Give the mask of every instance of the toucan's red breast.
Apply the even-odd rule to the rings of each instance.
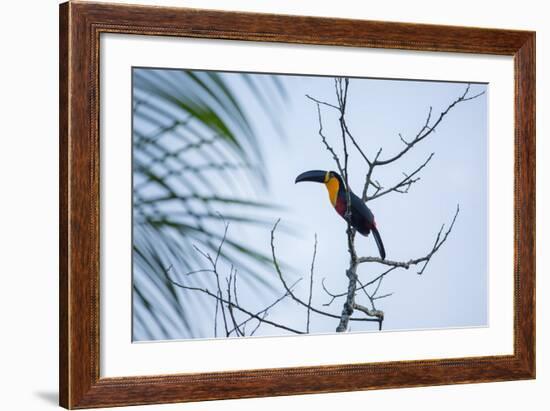
[[[340,215],[343,217],[345,216],[346,210],[347,209],[345,201],[341,196],[338,196],[336,201],[335,208],[339,215]]]

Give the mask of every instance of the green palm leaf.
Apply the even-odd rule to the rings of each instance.
[[[206,301],[198,295],[186,292],[174,286],[166,277],[167,269],[178,275],[200,269],[205,263],[192,247],[198,246],[205,252],[215,254],[222,236],[215,225],[220,223],[218,209],[225,208],[224,219],[231,224],[253,227],[270,225],[274,219],[272,213],[282,211],[275,206],[257,200],[254,193],[266,186],[262,147],[241,96],[244,89],[255,101],[249,102],[261,107],[275,131],[282,135],[282,131],[271,109],[285,104],[285,88],[273,75],[255,76],[201,71],[148,69],[136,68],[133,72],[133,273],[133,340],[190,338],[208,335],[205,326],[192,321],[193,313],[207,311]],[[248,245],[244,240],[229,235],[219,257],[238,266],[244,282],[261,294],[270,292],[272,286],[269,280],[258,275],[258,268],[272,263],[270,257]],[[213,279],[205,275],[193,275],[188,278],[193,285],[210,286]]]

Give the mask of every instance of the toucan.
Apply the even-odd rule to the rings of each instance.
[[[346,219],[345,215],[347,210],[347,197],[345,186],[342,177],[335,171],[311,170],[303,173],[297,176],[295,183],[307,181],[321,183],[325,183],[331,203],[339,215]],[[368,236],[372,232],[381,257],[384,260],[386,254],[382,240],[376,225],[373,213],[359,197],[350,191],[350,196],[351,204],[350,208],[351,216],[351,226],[364,236]]]

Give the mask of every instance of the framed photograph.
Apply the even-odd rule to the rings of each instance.
[[[123,5],[70,2],[60,5],[60,405],[69,409],[526,379],[535,378],[535,32]]]

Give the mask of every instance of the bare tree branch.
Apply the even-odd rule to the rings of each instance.
[[[335,89],[338,105],[319,100],[307,95],[308,98],[316,103],[320,128],[319,132],[322,142],[332,155],[338,169],[344,180],[347,199],[347,209],[345,215],[347,226],[346,232],[350,257],[350,264],[346,272],[348,279],[348,288],[345,293],[335,294],[328,291],[323,280],[322,285],[325,291],[332,299],[323,306],[329,306],[338,297],[346,297],[340,317],[340,322],[337,328],[338,332],[346,331],[353,312],[355,308],[369,316],[377,317],[381,328],[384,315],[382,311],[376,310],[374,302],[379,299],[385,298],[393,294],[377,295],[384,277],[392,271],[398,268],[408,269],[412,265],[424,264],[417,274],[422,274],[432,257],[446,240],[452,229],[456,220],[459,210],[459,206],[448,230],[441,238],[444,226],[440,230],[430,252],[423,257],[403,262],[382,259],[375,257],[357,257],[354,244],[355,230],[351,227],[350,192],[348,173],[349,156],[347,139],[349,139],[367,164],[367,171],[362,194],[363,201],[369,201],[383,196],[393,192],[402,194],[407,193],[411,186],[421,179],[417,176],[433,158],[434,152],[420,165],[410,173],[404,173],[404,178],[385,190],[381,184],[373,179],[373,172],[376,167],[386,165],[397,161],[417,144],[433,133],[448,113],[458,104],[481,96],[484,92],[469,97],[470,83],[466,88],[463,94],[449,104],[432,124],[432,109],[431,106],[423,126],[412,141],[406,141],[400,133],[399,137],[406,147],[396,154],[384,160],[379,160],[383,149],[379,149],[373,160],[368,157],[351,132],[346,120],[346,108],[349,79],[335,78]],[[343,150],[343,162],[328,141],[322,126],[321,105],[337,110],[340,114],[339,120]],[[391,267],[389,269],[364,285],[359,280],[357,274],[357,265],[371,261]],[[362,290],[369,300],[373,308],[368,309],[356,303],[355,297],[358,290]],[[376,289],[371,293],[367,292],[366,287],[376,283]],[[374,194],[368,195],[370,186],[374,187]],[[356,286],[359,281],[360,287]]]
[[[317,103],[318,119],[319,124],[319,128],[318,133],[321,138],[321,140],[325,147],[331,154],[337,166],[339,172],[343,175],[343,169],[339,159],[334,150],[332,146],[328,143],[327,138],[324,134],[323,127],[322,118],[321,114],[320,103]]]
[[[392,192],[396,192],[404,194],[408,192],[410,186],[420,180],[420,177],[416,178],[412,178],[416,175],[431,161],[435,153],[431,153],[424,163],[423,163],[412,172],[409,174],[403,173],[405,178],[401,180],[393,186],[389,188],[384,190],[380,187],[376,193],[369,197],[364,197],[364,202],[370,201],[383,196]]]
[[[419,275],[423,273],[426,267],[433,256],[446,241],[453,228],[460,210],[459,205],[457,205],[456,211],[452,221],[448,229],[442,237],[441,236],[444,229],[445,225],[443,224],[437,235],[436,239],[431,250],[425,256],[403,262],[383,259],[376,257],[362,257],[358,258],[358,264],[369,262],[373,262],[392,267],[408,269],[412,266],[424,263],[424,265],[418,273]]]
[[[347,229],[346,231],[348,243],[348,251],[350,255],[350,265],[346,273],[349,280],[348,285],[348,291],[336,331],[343,332],[347,330],[349,322],[352,317],[355,305],[355,296],[357,284],[357,255],[354,242],[356,231],[352,226],[351,201],[351,191],[349,183],[349,175],[348,171],[349,155],[347,148],[347,140],[348,134],[345,119],[349,79],[336,78],[335,81],[335,87],[340,109],[340,116],[339,120],[344,154],[344,173],[346,201],[346,211],[344,216],[347,223]]]
[[[297,334],[305,334],[305,332],[268,320],[263,317],[243,308],[228,300],[213,293],[206,288],[195,287],[182,284],[175,281],[171,278],[165,270],[165,274],[167,278],[174,286],[187,290],[200,292],[208,296],[217,300],[223,304],[230,305],[234,308],[253,318],[277,328],[283,329],[290,332]]]
[[[356,309],[362,312],[368,316],[378,318],[379,328],[379,330],[381,330],[384,317],[384,313],[382,311],[374,309],[369,309],[366,307],[356,303],[354,305],[354,309]]]
[[[306,332],[309,333],[310,331],[310,322],[311,308],[313,289],[313,285],[314,267],[317,250],[317,234],[315,234],[314,248],[312,260],[311,265],[310,274],[309,295],[308,302],[307,315]]]
[[[470,90],[471,85],[468,84],[463,94],[461,95],[450,104],[448,105],[446,109],[442,111],[436,121],[431,126],[430,124],[432,113],[432,107],[430,107],[425,123],[420,130],[412,140],[408,143],[400,134],[400,139],[404,142],[405,148],[393,156],[386,159],[373,162],[374,165],[385,165],[393,162],[399,159],[417,144],[426,138],[435,131],[446,115],[457,105],[463,102],[471,100],[483,95],[485,91],[472,96],[467,96]]]
[[[223,296],[220,280],[217,268],[218,261],[220,253],[227,236],[228,227],[228,223],[223,220],[225,228],[224,229],[224,233],[221,241],[217,250],[215,260],[207,253],[203,252],[198,246],[194,245],[194,249],[210,262],[211,266],[211,270],[198,270],[186,273],[186,277],[187,276],[194,273],[201,272],[211,272],[214,276],[216,280],[217,292],[218,298]],[[220,306],[221,313],[227,338],[229,335],[228,321],[226,315],[225,308],[222,303]],[[228,305],[229,310],[230,305]]]
[[[307,94],[305,96],[309,99],[316,103],[320,105],[324,105],[326,106],[337,110],[340,111],[340,107],[334,105],[329,103],[315,98]]]
[[[216,339],[217,335],[217,322],[219,306],[220,305],[219,300],[216,300],[215,310],[214,317],[214,336]]]
[[[350,139],[357,150],[363,158],[369,167],[372,168],[373,164],[373,162],[369,159],[360,146],[353,135],[350,131],[349,127],[346,122],[345,119],[342,123],[344,130],[346,134]],[[378,154],[375,159],[375,162],[382,149],[381,147]]]
[[[310,333],[312,314],[338,319],[337,333],[347,331],[351,321],[377,322],[381,331],[384,318],[384,312],[376,308],[376,301],[392,296],[391,292],[379,295],[383,280],[388,274],[397,269],[407,269],[412,266],[421,265],[417,273],[422,274],[432,258],[447,240],[453,228],[460,210],[458,205],[448,230],[442,225],[429,252],[424,256],[406,261],[396,261],[383,259],[376,257],[359,257],[356,252],[355,245],[356,230],[351,226],[351,189],[349,183],[350,141],[364,161],[367,166],[362,195],[363,201],[367,202],[391,193],[407,193],[411,186],[420,180],[419,174],[434,157],[432,152],[425,161],[388,188],[383,187],[374,177],[375,168],[396,162],[420,142],[433,133],[448,113],[458,104],[481,96],[484,92],[469,97],[470,85],[466,86],[465,92],[446,107],[433,123],[431,106],[423,125],[414,138],[408,142],[400,133],[399,137],[405,146],[401,151],[385,159],[380,159],[382,152],[380,147],[372,161],[359,144],[346,121],[346,111],[348,100],[349,78],[335,78],[334,83],[337,105],[305,95],[317,105],[319,129],[318,133],[324,146],[331,155],[344,182],[347,206],[344,216],[346,223],[346,234],[350,259],[349,266],[345,271],[348,280],[346,292],[331,293],[322,281],[322,288],[332,299],[323,306],[329,306],[338,298],[345,298],[340,316],[320,309],[313,306],[313,291],[315,264],[318,243],[317,234],[314,241],[313,254],[310,269],[307,301],[303,300],[293,291],[300,278],[291,285],[287,284],[277,260],[275,249],[275,232],[280,221],[276,222],[271,231],[271,247],[273,263],[285,292],[271,303],[260,310],[251,310],[243,307],[239,302],[237,290],[237,271],[232,265],[226,280],[226,288],[222,290],[218,262],[228,234],[229,225],[221,215],[218,216],[224,221],[224,233],[213,257],[196,246],[195,250],[209,262],[210,267],[185,273],[186,277],[194,274],[211,273],[215,280],[216,290],[212,291],[205,287],[198,287],[184,284],[174,280],[167,274],[171,267],[165,270],[166,278],[174,285],[185,290],[202,293],[215,301],[214,318],[214,335],[218,333],[218,314],[222,318],[226,336],[246,336],[246,325],[255,324],[249,335],[254,335],[263,323],[296,334]],[[304,331],[267,319],[270,310],[286,298],[290,298],[306,309],[306,323]],[[343,153],[341,158],[330,143],[324,131],[321,106],[337,110],[339,114],[340,135]],[[359,264],[375,263],[390,267],[371,280],[364,283],[359,279],[357,271]],[[359,290],[368,298],[371,308],[360,303],[357,299]],[[196,148],[198,144],[212,144],[208,141],[186,146],[182,150]],[[358,311],[366,316],[354,317],[354,311]],[[369,187],[374,187],[374,193],[369,193]],[[169,194],[165,200],[173,199],[173,195]],[[146,204],[148,200],[142,200],[140,204]]]
[[[263,309],[255,313],[256,316],[262,316],[263,319],[267,315],[268,311],[289,296],[289,292],[285,292],[284,294],[269,305]],[[249,318],[239,323],[237,327],[242,327],[252,320],[257,317],[249,317]],[[301,280],[299,279],[289,286],[292,291]],[[260,320],[255,330],[257,330],[258,326],[263,322]],[[231,332],[235,330],[230,330]]]
[[[284,294],[266,307],[255,313],[250,310],[245,308],[239,303],[237,289],[237,269],[231,265],[228,277],[225,277],[226,284],[225,295],[222,289],[218,264],[222,249],[226,241],[229,224],[220,213],[219,218],[224,222],[224,233],[217,248],[215,248],[216,252],[214,257],[194,245],[194,249],[204,258],[209,262],[210,268],[197,270],[185,273],[185,277],[195,274],[202,273],[211,273],[215,279],[216,290],[214,292],[205,287],[196,287],[184,284],[171,279],[168,273],[173,268],[170,266],[164,270],[167,279],[174,285],[185,290],[199,292],[215,299],[214,335],[217,336],[217,330],[218,312],[220,312],[223,320],[225,331],[225,336],[228,337],[234,333],[238,336],[246,336],[246,324],[253,320],[257,320],[258,323],[251,333],[251,335],[255,333],[261,324],[266,324],[292,332],[301,334],[306,332],[272,321],[266,320],[269,310],[289,296],[295,286],[300,280],[294,282]],[[248,315],[245,320],[239,320],[235,311]],[[232,324],[230,329],[229,322]]]
[[[356,291],[364,291],[369,298],[370,294],[366,293],[365,289],[369,286],[373,284],[378,281],[390,272],[398,268],[396,267],[392,267],[379,275],[375,279],[368,282],[364,284],[358,279],[358,281],[361,287],[357,287]],[[324,277],[322,280],[322,287],[325,292],[332,298],[328,303],[323,304],[323,306],[330,306],[335,299],[346,296],[347,292],[336,293],[329,291],[324,282]],[[372,294],[375,295],[375,293]]]
[[[382,187],[378,184],[373,183],[372,179],[372,175],[375,167],[375,165],[370,162],[369,163],[369,167],[368,171],[366,175],[364,186],[361,199],[365,202],[367,201],[367,195],[369,187],[372,185],[377,189],[376,193],[381,190]],[[374,162],[376,162],[381,154],[382,150],[382,148],[380,148],[377,153],[374,159]]]
[[[356,288],[357,280],[357,275],[354,269],[349,269],[345,272],[349,280],[348,285],[348,290],[346,294],[346,300],[343,307],[341,316],[340,317],[340,321],[336,329],[337,332],[343,332],[348,329],[348,325],[354,310],[356,306],[355,299]]]
[[[271,247],[274,267],[283,286],[291,298],[299,304],[310,310],[315,313],[331,318],[340,319],[340,316],[321,310],[305,302],[296,296],[290,288],[286,282],[283,275],[277,260],[274,243],[275,239],[274,234],[278,224],[279,224],[280,220],[277,220],[271,232]],[[350,318],[351,321],[377,321],[372,319],[358,318]]]
[[[239,336],[243,336],[245,335],[243,331],[239,328],[237,321],[234,314],[232,304],[228,304],[228,309],[232,322],[234,328],[233,329],[237,334]],[[227,285],[227,297],[229,302],[232,303],[232,294],[231,292],[232,286],[233,271],[234,269],[232,265],[230,272],[229,277],[230,278],[226,279]],[[230,330],[229,335],[232,334]]]

